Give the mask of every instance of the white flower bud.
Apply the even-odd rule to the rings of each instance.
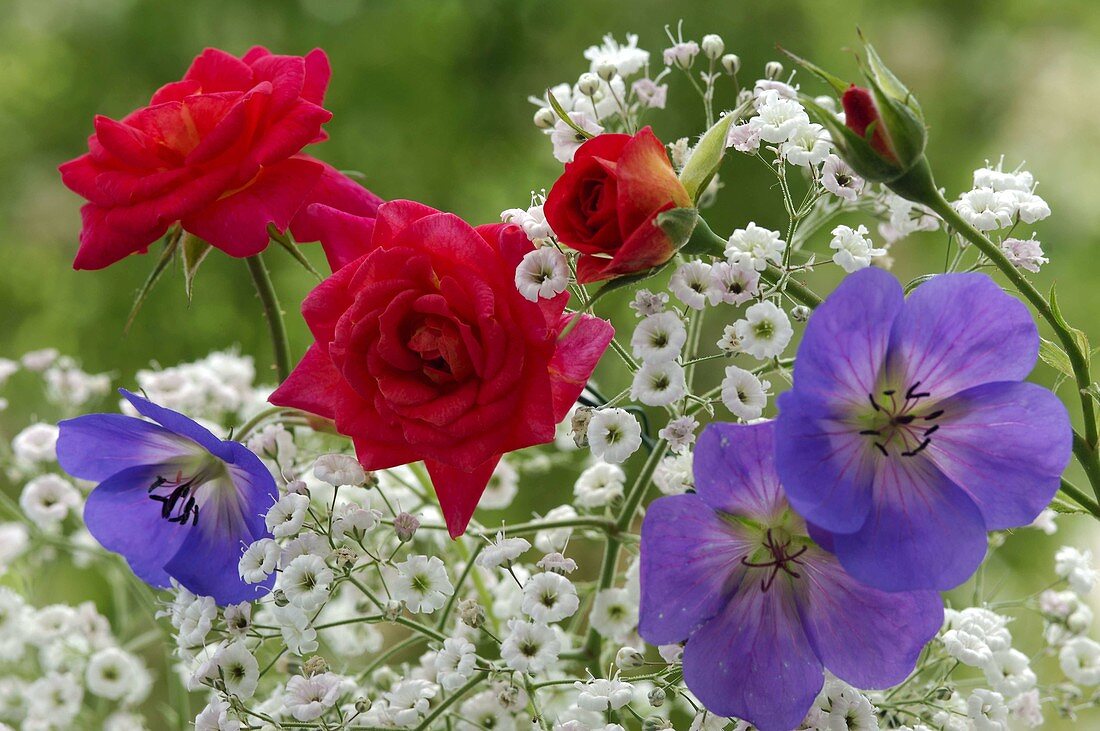
[[[733,76],[737,74],[741,67],[741,58],[736,54],[726,54],[722,56],[720,61],[723,68],[728,75]]]
[[[721,57],[725,49],[724,41],[718,34],[708,34],[703,37],[700,45],[703,52],[709,59],[716,60]]]
[[[810,308],[804,305],[797,305],[791,309],[790,313],[792,318],[796,321],[801,322],[807,321],[811,313]]]
[[[780,62],[776,61],[771,61],[766,64],[765,69],[765,78],[772,80],[776,80],[783,74],[784,68]]]
[[[602,61],[596,68],[596,73],[599,77],[601,79],[608,82],[618,74],[618,69],[616,65],[608,61]]]
[[[655,708],[660,707],[665,703],[666,697],[666,693],[661,687],[655,687],[648,692],[648,701],[651,707]]]
[[[645,662],[644,655],[634,648],[624,646],[617,651],[615,663],[620,669],[635,669],[643,666]]]
[[[420,521],[413,515],[407,512],[403,512],[395,517],[393,526],[398,539],[402,542],[407,542],[411,540],[417,531],[420,525]]]
[[[535,112],[533,120],[536,127],[540,129],[553,129],[557,119],[555,112],[549,107],[541,107]]]
[[[589,72],[581,75],[578,80],[577,85],[577,90],[582,94],[586,96],[594,95],[601,88],[601,79],[595,74]]]

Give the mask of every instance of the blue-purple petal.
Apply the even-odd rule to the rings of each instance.
[[[129,401],[140,414],[156,422],[168,430],[192,440],[220,459],[227,460],[231,459],[230,449],[225,445],[230,444],[221,440],[204,427],[182,414],[160,406],[125,389],[119,389],[120,393]]]
[[[700,436],[694,455],[693,467],[696,492],[710,507],[729,513],[761,519],[772,517],[785,508],[783,496],[774,462],[774,421],[748,425],[725,423],[715,423],[706,427]]]
[[[965,492],[940,472],[930,461],[921,456],[882,458],[874,487],[872,509],[864,525],[855,533],[833,533],[834,550],[845,569],[861,582],[887,591],[948,590],[966,581],[982,562],[987,546],[985,522],[977,506]]]
[[[746,581],[721,613],[702,626],[688,641],[683,656],[684,679],[688,687],[712,713],[722,716],[733,716],[750,722],[761,731],[788,731],[799,726],[823,684],[822,665],[813,650],[804,630],[789,589],[782,580],[764,593],[758,581]]]
[[[994,381],[1020,381],[1030,373],[1037,359],[1039,340],[1037,328],[1026,306],[1016,298],[1007,294],[987,275],[980,273],[939,274],[917,288],[907,300],[903,312],[894,320],[888,363],[891,379],[904,390],[919,382],[921,391],[930,392],[933,399],[941,399],[971,387]]]
[[[902,311],[904,300],[903,290],[895,277],[880,269],[868,268],[847,276],[810,317],[798,352],[794,370],[794,383],[799,392],[823,403],[831,409],[865,404],[869,393],[878,392],[878,382],[884,368],[894,318]]]
[[[169,575],[163,568],[175,554],[187,535],[189,528],[166,522],[161,516],[161,503],[149,499],[147,489],[164,471],[157,465],[143,465],[125,469],[109,477],[90,493],[84,507],[84,520],[89,532],[104,548],[123,555],[136,575],[150,585],[163,588],[169,586]]]
[[[805,399],[801,390],[797,388],[780,395],[777,402],[780,413],[775,429],[775,463],[783,489],[792,507],[807,520],[831,532],[846,533],[858,530],[865,522],[871,507],[877,455],[865,437],[858,436],[857,428],[823,414],[821,404]]]
[[[804,591],[800,593],[800,611],[806,631],[819,659],[830,672],[856,687],[870,689],[886,688],[901,682],[913,669],[923,647],[940,629],[943,619],[943,603],[938,593],[932,591],[884,592],[859,583],[845,571],[835,557],[813,548],[805,557],[799,570],[804,580]]]
[[[57,449],[58,462],[66,472],[77,478],[100,482],[121,471],[132,467],[167,463],[178,458],[195,454],[200,449],[195,443],[151,422],[118,414],[91,414],[59,422]]]
[[[735,527],[722,519],[699,496],[689,494],[658,498],[648,508],[641,532],[641,591],[639,632],[646,641],[656,645],[684,641],[701,624],[720,611],[736,587],[736,577],[745,572],[739,561],[748,554],[749,545],[738,533]]]
[[[1049,503],[1059,488],[1061,475],[1069,461],[1072,447],[1072,430],[1067,409],[1052,392],[1035,384],[1002,382],[987,384],[968,389],[940,403],[945,414],[935,422],[940,426],[926,452],[943,473],[968,493],[981,510],[987,530],[997,530],[1029,524]]]

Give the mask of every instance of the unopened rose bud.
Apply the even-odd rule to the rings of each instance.
[[[486,616],[485,611],[476,600],[470,599],[464,599],[459,601],[458,606],[458,614],[460,621],[472,628],[476,629],[481,627],[484,623]]]
[[[662,706],[666,700],[666,693],[661,687],[655,687],[648,692],[648,701],[651,707],[657,708]]]
[[[387,621],[393,622],[397,620],[402,613],[404,606],[403,602],[394,600],[390,600],[386,605],[383,612],[383,615]]]
[[[741,58],[736,54],[726,54],[721,57],[721,64],[726,73],[731,76],[735,75],[740,71],[741,65]]]
[[[314,655],[307,659],[303,666],[303,673],[307,676],[311,676],[326,672],[328,669],[327,661],[322,656]]]
[[[599,77],[595,74],[589,72],[581,75],[578,80],[577,85],[577,90],[582,94],[588,96],[594,95],[601,88],[601,82]]]
[[[613,63],[605,61],[599,64],[596,69],[596,73],[599,78],[605,81],[609,81],[618,74],[618,67]]]
[[[718,34],[708,34],[703,37],[700,45],[703,53],[711,60],[716,60],[720,58],[724,52],[725,48],[723,39]]]
[[[354,706],[355,709],[358,714],[363,714],[369,711],[372,705],[371,699],[364,697],[360,697],[355,701]]]
[[[548,107],[541,107],[534,113],[534,123],[537,128],[542,129],[550,129],[554,128],[557,119],[556,115],[552,109]]]
[[[631,647],[621,647],[616,654],[615,664],[621,669],[633,669],[641,667],[645,664],[645,659],[643,654],[637,650]]]
[[[662,731],[673,728],[670,722],[666,719],[656,716],[650,716],[643,720],[642,727],[643,731]]]
[[[766,64],[764,74],[765,78],[771,80],[776,80],[783,74],[784,70],[783,64],[777,61],[771,61]]]
[[[584,448],[588,446],[588,426],[594,412],[593,408],[585,406],[581,406],[576,409],[571,421],[571,429],[574,442],[578,448]]]
[[[398,538],[402,542],[406,542],[411,541],[420,526],[420,522],[416,516],[406,512],[402,512],[394,518],[394,529]]]
[[[807,321],[811,313],[811,309],[804,305],[797,305],[790,310],[792,318],[799,322],[803,322]]]

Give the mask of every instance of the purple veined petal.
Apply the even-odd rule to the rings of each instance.
[[[242,517],[253,540],[272,536],[266,527],[264,518],[271,507],[278,499],[278,490],[271,473],[258,456],[242,444],[235,442],[229,442],[233,460],[226,466],[236,489]]]
[[[830,532],[849,533],[857,530],[864,524],[871,509],[875,466],[879,457],[865,437],[857,433],[857,427],[826,417],[824,404],[807,400],[797,388],[780,395],[777,402],[780,413],[775,429],[775,463],[783,489],[792,507],[807,520]]]
[[[214,435],[208,430],[184,415],[166,408],[162,407],[124,389],[119,389],[120,393],[129,401],[140,414],[156,422],[170,431],[190,439],[220,459],[227,461],[231,458],[229,449],[224,442]]]
[[[135,466],[161,464],[188,457],[202,451],[198,445],[154,423],[119,414],[92,414],[62,421],[58,424],[60,432],[57,444],[58,463],[68,474],[81,479],[100,482],[121,471]]]
[[[865,524],[855,533],[832,535],[835,553],[846,570],[859,581],[886,591],[948,590],[966,581],[982,562],[987,546],[985,522],[977,506],[966,493],[938,470],[927,458],[915,456],[881,458],[873,491],[873,505]]]
[[[90,493],[84,508],[85,524],[92,536],[105,548],[123,556],[137,576],[150,585],[163,588],[169,586],[169,575],[163,568],[176,553],[190,531],[189,527],[166,522],[161,515],[161,504],[149,498],[147,490],[158,476],[163,476],[163,466],[143,465],[125,469],[107,478]]]
[[[786,508],[783,494],[775,468],[773,443],[775,427],[774,421],[749,425],[718,423],[707,426],[700,436],[694,455],[694,479],[697,493],[710,507],[728,513],[762,519],[773,516]]]
[[[835,557],[818,549],[811,549],[799,570],[803,577],[804,589],[799,595],[799,606],[803,624],[817,655],[828,670],[838,677],[859,688],[880,689],[898,684],[912,671],[923,647],[939,630],[943,621],[943,603],[938,593],[932,591],[884,592],[859,583],[846,572]]]
[[[1070,459],[1072,444],[1072,430],[1067,409],[1053,393],[1035,384],[1002,382],[987,384],[968,389],[939,403],[945,413],[935,422],[940,426],[926,450],[928,457],[949,478],[963,489],[978,504],[988,530],[997,530],[1029,524],[1051,500],[1059,488],[1061,475]]]
[[[929,392],[932,399],[940,399],[974,386],[994,381],[1020,381],[1030,373],[1036,363],[1039,341],[1037,328],[1027,308],[1020,300],[1007,294],[987,275],[980,273],[939,274],[917,288],[908,299],[902,312],[894,322],[888,359],[889,376],[898,388],[907,389],[920,382],[920,391]]]
[[[686,645],[683,658],[684,680],[688,687],[711,712],[721,716],[733,716],[750,722],[761,731],[790,731],[802,721],[823,684],[822,664],[813,651],[796,610],[789,584],[780,579],[765,593],[758,581],[746,581],[722,611],[693,634]]]
[[[686,494],[659,498],[649,506],[641,530],[641,591],[639,632],[650,644],[667,644],[684,640],[701,624],[716,614],[724,605],[737,584],[736,575],[745,572],[739,561],[747,555],[752,544],[737,532],[737,528],[721,518],[697,495]]]
[[[867,403],[868,394],[875,392],[885,364],[891,330],[895,317],[902,311],[904,300],[903,290],[896,278],[884,271],[867,267],[846,277],[836,289],[815,311],[810,318],[798,351],[794,371],[794,382],[799,393],[809,394],[833,408]]]

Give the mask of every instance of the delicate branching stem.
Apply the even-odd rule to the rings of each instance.
[[[430,728],[433,721],[439,717],[452,705],[464,697],[473,690],[487,677],[488,673],[483,671],[476,674],[462,686],[456,690],[439,703],[423,720],[419,726],[417,726],[417,731],[424,731]]]
[[[280,381],[285,380],[289,375],[291,367],[291,360],[289,344],[283,316],[271,278],[260,254],[246,258],[247,265],[263,307],[273,345],[276,370]]]
[[[1072,498],[1075,502],[1090,513],[1096,518],[1100,519],[1100,505],[1094,500],[1090,498],[1082,491],[1071,483],[1062,478],[1059,490]]]

